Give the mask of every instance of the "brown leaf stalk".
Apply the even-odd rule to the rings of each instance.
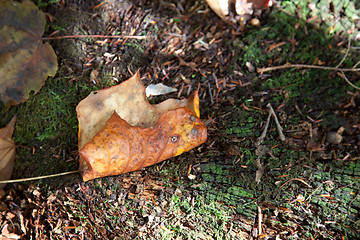
[[[6,183],[13,183],[29,181],[44,179],[49,178],[61,176],[72,174],[84,171],[82,170],[74,170],[76,171],[72,171],[60,173],[48,175],[35,177],[28,178],[16,179],[12,180],[8,180],[0,181],[0,184]]]
[[[146,38],[146,36],[125,36],[117,35],[119,36],[113,35],[66,35],[68,36],[64,36],[48,37],[43,37],[42,40],[53,40],[64,39],[68,39],[73,38],[71,39],[82,38],[127,38],[141,40]]]
[[[279,66],[269,67],[265,68],[261,68],[257,69],[258,73],[262,74],[265,72],[278,70],[282,69],[293,68],[308,68],[312,69],[331,70],[336,71],[351,72],[355,72],[360,71],[360,68],[340,68],[336,67],[320,66],[315,65],[299,64],[291,64],[287,63],[287,64]]]

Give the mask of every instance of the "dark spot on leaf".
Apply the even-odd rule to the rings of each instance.
[[[100,110],[99,111],[103,109],[104,108],[104,104],[103,106],[102,102],[96,102],[95,107],[96,105],[96,109]]]
[[[193,123],[196,119],[197,118],[193,115],[192,116],[191,114],[190,119]]]
[[[190,133],[193,135],[197,135],[200,133],[198,131],[195,127],[191,129]]]
[[[14,88],[8,88],[5,90],[5,94],[12,98],[17,102],[21,102],[21,101],[23,97],[23,92],[18,89]]]

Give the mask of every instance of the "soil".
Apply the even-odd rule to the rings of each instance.
[[[43,89],[51,89],[51,85],[58,82],[76,90],[73,97],[63,104],[71,108],[72,120],[66,119],[70,131],[42,141],[38,138],[22,142],[29,149],[36,148],[39,156],[22,149],[18,155],[25,163],[16,165],[13,178],[31,177],[46,166],[52,166],[48,173],[77,169],[77,126],[74,122],[76,104],[91,91],[117,84],[129,78],[139,69],[145,86],[151,83],[160,83],[177,88],[179,92],[149,99],[153,104],[168,98],[186,98],[195,90],[199,89],[201,117],[208,127],[208,139],[206,143],[182,155],[139,171],[85,182],[77,175],[33,182],[8,184],[0,196],[0,239],[9,239],[10,233],[22,239],[355,239],[359,237],[360,185],[360,97],[359,90],[350,87],[339,75],[339,71],[288,68],[261,74],[257,69],[291,63],[335,65],[342,59],[348,35],[343,32],[327,38],[325,22],[301,21],[302,5],[296,1],[294,14],[280,24],[277,18],[289,16],[285,8],[286,0],[261,14],[261,27],[224,22],[210,10],[205,1],[134,1],[110,0],[99,2],[85,1],[60,1],[46,6],[42,10],[48,13],[53,22],[49,21],[47,35],[59,29],[58,35],[101,35],[140,36],[144,39],[120,38],[84,38],[56,39],[50,41],[58,57],[60,71]],[[312,41],[301,59],[296,52],[303,39],[297,39],[286,31],[308,31],[314,33],[321,42],[344,49],[331,52],[314,53],[320,43]],[[270,102],[285,137],[283,142],[273,116],[264,141],[258,142],[268,120]],[[348,73],[349,80],[359,85],[358,72]],[[277,25],[281,25],[274,38],[266,29]],[[347,67],[359,60],[357,54],[350,54]],[[49,148],[38,149],[46,140]],[[283,40],[288,48],[275,45]],[[40,163],[34,164],[34,155]],[[318,53],[321,60],[315,60]]]

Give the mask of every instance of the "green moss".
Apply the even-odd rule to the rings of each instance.
[[[238,196],[242,198],[252,198],[254,197],[254,193],[251,192],[253,191],[246,190],[236,186],[234,186],[229,188],[228,187],[228,192],[232,195]]]
[[[311,1],[282,1],[281,4],[285,11],[274,10],[271,14],[270,18],[261,29],[254,29],[244,36],[242,42],[234,41],[233,45],[239,52],[239,61],[245,69],[245,63],[249,62],[258,67],[268,66],[268,62],[277,61],[275,65],[281,65],[286,63],[301,64],[317,64],[317,59],[329,66],[335,66],[341,59],[344,53],[340,53],[338,48],[335,47],[337,42],[326,33],[324,29],[315,24],[304,22],[315,13],[310,11],[308,5]],[[277,102],[291,100],[291,104],[296,101],[303,101],[307,104],[318,102],[320,98],[326,103],[331,102],[344,96],[349,87],[339,76],[329,76],[330,71],[307,69],[285,69],[285,70],[270,73],[272,76],[264,81],[260,80],[253,82],[253,86],[261,85],[260,89],[264,91],[271,89],[281,89],[278,94],[271,94],[272,101]],[[351,67],[357,62],[355,56],[349,56],[344,62],[342,66],[347,67]],[[287,14],[296,12],[300,13],[301,19]],[[279,43],[285,43],[279,47],[275,48],[270,51],[270,47]],[[352,3],[345,7],[351,12],[354,8]],[[341,6],[345,4],[341,2]]]
[[[172,214],[167,217],[162,217],[161,221],[166,223],[165,227],[173,232],[163,231],[160,232],[162,239],[174,239],[178,237],[189,239],[207,238],[222,239],[227,239],[230,237],[226,231],[224,231],[225,226],[232,226],[230,211],[230,208],[216,201],[206,199],[202,196],[198,196],[194,198],[193,204],[185,198],[178,196],[173,196],[169,204],[169,209]],[[195,228],[183,227],[189,224],[196,224]]]
[[[40,91],[36,94],[30,93],[29,99],[24,103],[10,108],[9,111],[0,113],[0,125],[4,125],[10,120],[12,116],[16,115],[17,119],[13,138],[18,147],[17,149],[14,173],[12,178],[20,178],[38,176],[62,172],[76,169],[78,164],[74,161],[77,148],[78,120],[77,122],[76,108],[77,104],[91,92],[114,84],[107,75],[100,79],[96,86],[86,80],[76,76],[78,80],[72,81],[75,76],[66,76],[61,67],[56,76],[48,79]],[[64,181],[68,180],[64,177]]]
[[[34,0],[35,4],[40,8],[50,6],[48,5],[54,4],[60,2],[60,0]]]

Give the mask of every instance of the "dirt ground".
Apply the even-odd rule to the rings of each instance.
[[[340,69],[356,68],[359,61],[359,20],[352,9],[360,9],[356,3],[347,0],[339,9],[337,1],[318,1],[312,6],[310,1],[280,1],[259,16],[260,26],[223,21],[210,10],[205,1],[135,1],[109,0],[101,2],[64,0],[51,3],[34,1],[48,16],[47,36],[75,36],[69,39],[55,39],[50,41],[58,57],[59,73],[47,82],[41,91],[26,103],[0,114],[2,125],[15,113],[19,115],[14,137],[17,144],[26,147],[17,149],[16,165],[13,178],[32,177],[77,169],[77,126],[75,106],[92,91],[115,85],[129,78],[139,69],[145,87],[151,83],[161,83],[179,89],[175,93],[149,99],[152,104],[168,98],[186,98],[195,90],[199,90],[201,118],[208,126],[208,139],[206,143],[184,154],[140,171],[83,182],[79,174],[47,180],[9,184],[0,195],[0,239],[360,239],[360,162],[360,90],[351,86],[345,81]],[[268,120],[269,102],[273,108],[286,139],[282,139],[273,117],[263,142],[258,141]],[[273,71],[259,70],[266,67],[283,66],[287,63],[334,67],[330,69],[316,69],[309,67],[285,67]],[[94,35],[140,36],[140,39],[122,38],[78,38],[77,35]],[[360,87],[359,71],[345,71],[348,80]],[[38,117],[40,125],[27,130],[28,120]]]

